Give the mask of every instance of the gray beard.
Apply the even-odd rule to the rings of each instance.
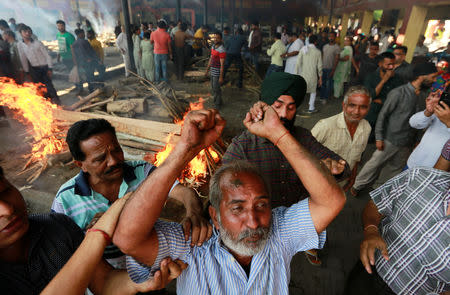
[[[241,256],[250,257],[255,255],[263,250],[268,240],[271,227],[272,223],[266,228],[261,227],[255,230],[249,229],[242,231],[236,239],[233,239],[232,234],[227,230],[223,227],[219,215],[218,217],[219,229],[220,237],[224,245],[229,249]],[[256,235],[261,237],[258,242],[254,243],[254,247],[250,247],[243,242],[243,239],[250,237]]]

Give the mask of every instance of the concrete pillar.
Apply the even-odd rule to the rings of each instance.
[[[203,11],[204,15],[203,20],[203,24],[206,25],[207,25],[208,21],[208,15],[207,0],[204,0],[204,4]]]
[[[406,61],[411,62],[413,55],[414,50],[422,30],[423,24],[425,21],[428,10],[429,8],[415,5],[411,9],[410,14],[405,16],[402,28],[405,28],[404,35],[404,40],[403,45],[408,47],[408,51],[406,57]],[[400,29],[400,34],[403,34],[402,29]]]
[[[179,22],[177,21],[182,19],[181,8],[181,0],[177,0],[176,3],[176,22]]]
[[[367,37],[370,33],[371,25],[372,25],[373,21],[373,11],[367,10],[363,12],[362,22],[361,23],[361,30]]]
[[[342,16],[342,23],[341,21],[342,28],[340,38],[340,43],[342,47],[344,43],[344,39],[347,33],[349,17],[349,13],[344,13]]]
[[[124,25],[127,39],[128,52],[130,63],[130,70],[135,71],[135,67],[133,55],[133,46],[131,34],[130,16],[129,11],[129,2],[126,0],[122,0],[121,2],[122,6],[122,10],[124,19],[123,27]]]

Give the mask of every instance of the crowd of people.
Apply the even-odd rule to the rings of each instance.
[[[175,59],[177,77],[181,80],[189,57],[210,53],[205,75],[210,73],[215,109],[191,111],[186,116],[179,141],[163,164],[157,167],[143,161],[126,161],[114,128],[104,119],[78,120],[67,132],[66,141],[79,173],[59,187],[49,214],[28,215],[23,197],[0,170],[0,289],[8,294],[62,293],[79,294],[88,288],[95,293],[134,294],[163,288],[176,277],[178,294],[288,294],[290,277],[305,275],[291,272],[290,265],[295,253],[304,252],[311,265],[321,267],[320,249],[324,248],[327,227],[343,209],[347,197],[357,197],[372,186],[382,172],[391,179],[369,193],[371,198],[362,214],[363,238],[360,249],[360,261],[350,274],[345,294],[448,294],[450,287],[450,112],[448,56],[442,55],[436,64],[425,57],[409,65],[404,59],[409,48],[398,44],[388,45],[356,35],[339,36],[337,32],[329,29],[314,33],[308,29],[295,33],[280,26],[274,34],[274,42],[266,52],[272,60],[261,86],[261,95],[242,120],[246,130],[235,136],[223,156],[222,163],[209,181],[208,217],[194,189],[177,182],[181,171],[200,151],[214,143],[222,135],[226,122],[218,110],[223,104],[221,88],[232,63],[239,69],[238,88],[243,86],[243,58],[248,58],[258,74],[264,38],[257,22],[252,23],[248,37],[241,28],[209,32],[208,27],[202,26],[194,33],[183,21],[174,26],[160,19],[156,31],[152,24],[134,25],[131,33],[118,28],[116,43],[122,54],[128,76],[130,49],[139,75],[151,81],[168,81],[167,61]],[[7,26],[0,20],[1,36],[10,44],[11,62],[1,71],[19,80],[30,73],[32,81],[45,83],[50,99],[56,99],[51,80],[52,61],[46,49],[26,25]],[[58,60],[84,74],[91,90],[104,74],[103,53],[92,29],[86,23],[88,40],[82,27],[75,29],[76,38],[65,30],[65,23],[57,20]],[[310,130],[294,124],[303,100],[308,99],[307,116],[316,113],[316,97],[323,103],[342,98],[342,111],[320,121]],[[180,201],[186,209],[185,219],[179,223],[158,219],[169,197]],[[371,141],[377,147],[368,161],[361,167],[362,156]],[[22,41],[14,41],[14,28],[20,32]],[[127,33],[132,34],[133,48],[128,48]],[[418,130],[426,129],[421,139]]]

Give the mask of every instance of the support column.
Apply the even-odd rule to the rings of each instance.
[[[422,26],[425,21],[428,10],[429,8],[415,5],[411,7],[410,11],[407,10],[404,18],[402,28],[400,28],[400,35],[404,34],[404,39],[403,45],[408,47],[408,51],[406,57],[406,62],[411,62],[416,45],[422,30]]]
[[[220,16],[221,30],[223,33],[224,25],[224,0],[221,0]]]
[[[181,0],[177,0],[176,3],[176,22],[177,22],[182,19],[181,8]]]
[[[363,12],[363,13],[361,25],[361,30],[367,37],[370,33],[371,25],[372,25],[373,21],[373,11],[367,10]]]
[[[124,21],[124,25],[127,39],[128,54],[130,62],[130,66],[132,71],[135,71],[135,67],[133,55],[133,46],[131,34],[130,18],[129,9],[129,5],[128,0],[123,0],[121,1],[122,5],[122,9]]]
[[[235,14],[235,4],[236,0],[230,0],[231,2],[231,6],[230,4],[231,10],[231,26],[232,30],[234,29],[235,19],[236,21]]]
[[[342,28],[340,38],[340,43],[343,48],[344,40],[344,39],[347,33],[348,28],[349,14],[350,13],[344,13],[342,16],[342,20],[341,24]]]
[[[203,23],[205,25],[207,25],[208,13],[207,4],[207,0],[204,0],[204,5],[203,14],[204,12]]]

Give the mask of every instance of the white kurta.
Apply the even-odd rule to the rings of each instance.
[[[127,40],[126,33],[125,35],[122,31],[118,36],[116,40],[116,45],[121,51],[122,56],[124,61],[125,67],[125,76],[128,77],[129,75],[128,69],[129,70],[131,70],[130,59],[129,60],[128,47]]]
[[[307,84],[307,93],[315,93],[317,88],[318,78],[322,76],[322,61],[321,52],[312,44],[310,44],[301,49],[299,53],[297,58],[296,69],[295,73],[302,76],[305,80]]]
[[[297,56],[298,55],[289,57],[286,59],[285,72],[292,74],[296,74],[296,66],[297,60]],[[304,45],[302,40],[298,39],[291,44],[287,46],[287,53],[290,53],[296,51],[300,51],[300,50]]]

